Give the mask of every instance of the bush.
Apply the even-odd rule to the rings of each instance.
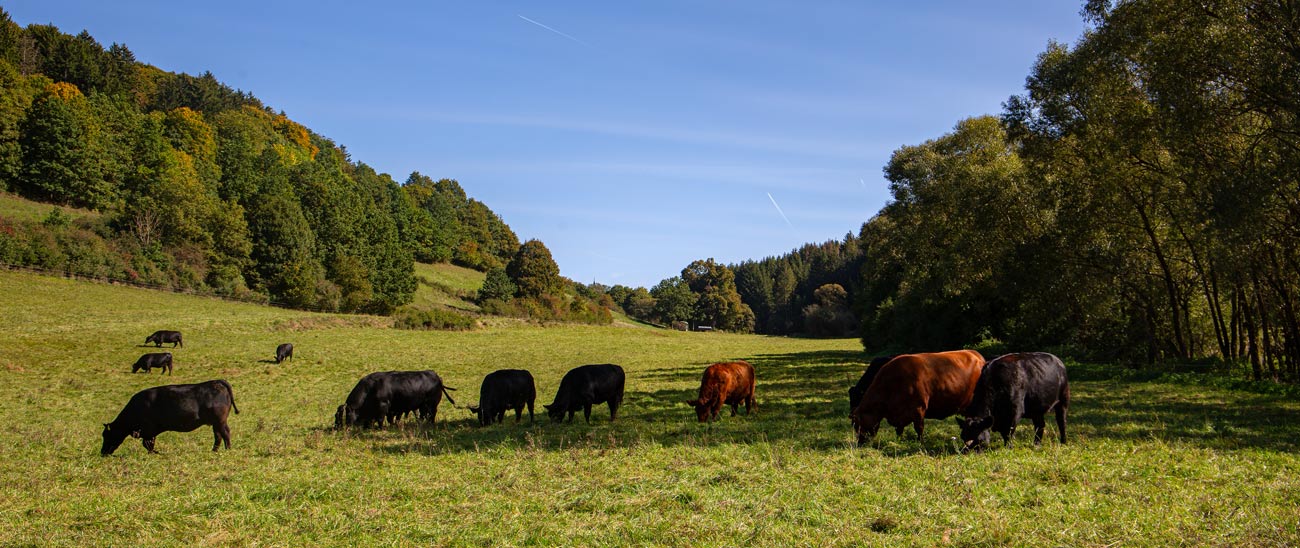
[[[398,309],[394,314],[394,327],[400,329],[423,330],[466,330],[473,329],[476,325],[475,319],[446,309],[429,309],[410,307],[404,307]]]

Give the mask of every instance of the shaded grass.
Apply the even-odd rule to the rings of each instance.
[[[1023,424],[1015,447],[967,457],[953,454],[951,421],[929,421],[924,442],[884,432],[866,448],[853,447],[847,416],[847,390],[867,361],[854,340],[812,340],[583,326],[538,327],[504,324],[472,332],[411,332],[384,328],[383,318],[314,314],[0,271],[0,448],[0,544],[111,545],[676,545],[680,546],[789,545],[991,546],[1000,545],[1294,545],[1300,538],[1300,485],[1295,402],[1274,396],[1152,381],[1112,380],[1103,366],[1070,364],[1073,396],[1069,444],[1031,448],[1029,424]],[[479,428],[466,410],[444,403],[432,428],[409,423],[385,430],[334,432],[332,412],[363,373],[393,369],[436,369],[462,406],[477,402],[477,386],[486,372],[507,366],[530,369],[538,382],[537,422]],[[231,417],[234,451],[210,453],[211,432],[163,433],[152,456],[131,439],[111,458],[98,457],[99,430],[134,392],[151,385],[228,378],[243,414]],[[589,424],[550,425],[543,412],[564,372],[580,363],[618,362],[629,372],[625,405],[613,425],[602,405]],[[758,370],[758,411],[701,426],[683,400],[693,397],[708,362],[748,358]],[[158,328],[185,331],[186,347],[175,350],[174,378],[128,373],[145,335]],[[279,342],[295,343],[295,361],[280,365],[266,363]]]

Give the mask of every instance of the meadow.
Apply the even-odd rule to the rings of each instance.
[[[1299,403],[1280,396],[1153,381],[1116,380],[1116,365],[1069,363],[1073,396],[1068,446],[1050,439],[1035,449],[1025,422],[1014,447],[973,455],[956,454],[953,421],[929,421],[923,442],[885,430],[869,445],[856,448],[849,426],[846,391],[869,361],[856,340],[822,340],[676,332],[636,326],[539,326],[503,321],[465,333],[391,330],[389,318],[317,314],[0,270],[0,545],[285,546],[297,545],[374,546],[666,545],[671,546],[986,546],[1013,545],[1112,546],[1276,546],[1300,544]],[[232,415],[233,450],[211,453],[211,430],[162,434],[154,456],[130,438],[112,457],[99,456],[101,423],[110,422],[133,393],[148,386],[227,378],[242,414]],[[410,422],[383,431],[333,431],[333,411],[364,373],[394,369],[434,369],[454,388],[455,407],[445,401],[432,428]],[[577,364],[620,363],[628,373],[626,401],[615,424],[601,406],[588,424],[551,424],[543,412],[564,372]],[[759,406],[754,414],[699,425],[689,405],[706,364],[726,359],[748,359],[757,369]],[[478,385],[485,373],[505,367],[531,369],[539,386],[536,422],[478,427],[464,406],[477,402]],[[185,347],[176,349],[173,377],[129,373],[145,336],[158,328],[184,331]],[[295,343],[295,361],[273,364],[273,348],[282,341]]]

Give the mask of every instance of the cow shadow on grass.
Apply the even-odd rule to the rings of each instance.
[[[607,405],[594,406],[589,425],[578,413],[573,423],[553,424],[538,400],[535,422],[514,424],[512,411],[501,425],[479,426],[476,418],[462,407],[440,409],[438,424],[428,426],[409,421],[395,432],[367,431],[357,434],[373,442],[376,450],[392,453],[446,454],[498,448],[549,451],[576,449],[625,450],[644,444],[659,446],[712,446],[766,442],[822,452],[854,448],[846,392],[865,368],[871,356],[851,351],[818,351],[802,353],[753,355],[745,358],[756,368],[758,408],[746,417],[743,405],[735,418],[725,406],[718,421],[704,425],[698,422],[693,408],[683,402],[695,398],[704,363],[629,372],[625,397],[616,422],[610,423]],[[1067,428],[1069,445],[1100,440],[1162,441],[1223,450],[1254,448],[1283,451],[1299,450],[1300,422],[1291,420],[1300,406],[1281,397],[1231,391],[1205,391],[1197,387],[1128,380],[1119,381],[1084,366],[1071,366],[1072,400]],[[956,455],[958,428],[952,419],[926,421],[925,437],[919,444],[911,427],[900,438],[883,422],[879,434],[862,449],[900,457],[922,454],[937,456]],[[1014,444],[1019,447],[1032,445],[1032,422],[1021,421]],[[1044,445],[1057,444],[1055,424],[1049,415]],[[1001,450],[1001,441],[995,436],[994,451]]]

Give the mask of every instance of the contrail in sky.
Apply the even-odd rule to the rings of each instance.
[[[584,46],[589,46],[586,43],[574,37],[550,27],[546,25],[528,18],[522,15],[517,14],[518,17],[528,22],[564,37]]]
[[[768,191],[767,195],[778,212],[789,226],[792,228],[794,227],[770,193]]]

